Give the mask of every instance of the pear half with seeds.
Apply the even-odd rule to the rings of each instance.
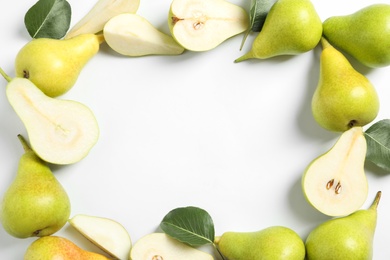
[[[79,214],[77,214],[67,221],[79,232],[94,244],[100,248],[108,254],[118,259],[128,259],[129,254],[132,246],[131,238],[127,231],[121,224],[114,220],[107,218],[102,217]]]
[[[168,22],[171,33],[178,43],[182,45],[186,49],[193,51],[205,51],[213,49],[229,38],[230,38],[247,30],[249,26],[249,16],[245,9],[240,6],[236,5],[224,0],[173,0],[170,7]]]
[[[214,258],[209,254],[200,250],[183,243],[175,239],[170,237],[164,233],[152,233],[140,238],[134,245],[131,251],[130,258],[132,260],[170,260],[168,259],[177,260],[213,260]]]
[[[318,210],[323,213],[330,216],[344,216],[356,211],[364,204],[368,194],[368,184],[365,173],[364,165],[367,148],[366,140],[361,126],[356,126],[342,133],[332,148],[327,152],[312,161],[307,168],[303,176],[302,181],[303,190],[306,198],[311,205]]]
[[[115,16],[106,23],[103,32],[106,43],[115,51],[123,55],[137,57],[135,56],[156,55],[178,55],[184,52],[184,48],[176,42],[173,37],[160,31],[156,28],[145,18],[137,14],[126,13]]]

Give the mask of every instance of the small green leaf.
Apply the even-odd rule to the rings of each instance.
[[[177,208],[171,211],[165,216],[160,224],[161,229],[168,235],[182,242],[190,245],[195,247],[213,243],[215,236],[214,226],[213,221],[209,214],[205,210],[195,207],[184,207],[182,208]]]
[[[365,131],[365,135],[367,142],[367,150],[366,159],[372,162],[381,168],[387,171],[390,171],[390,119],[384,119],[374,124],[369,128]]]
[[[24,20],[25,25],[28,32],[32,38],[47,38],[60,39],[64,37],[70,26],[71,16],[71,7],[69,3],[65,0],[40,0],[27,11],[25,15]]]

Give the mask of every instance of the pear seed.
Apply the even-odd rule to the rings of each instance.
[[[163,257],[159,255],[156,255],[152,257],[152,260],[163,260]]]
[[[326,185],[326,189],[328,190],[332,187],[334,183],[334,179],[330,180]]]
[[[203,27],[203,23],[201,22],[197,22],[193,24],[193,28],[196,30],[198,30],[202,28]]]
[[[335,192],[336,194],[340,194],[341,193],[342,187],[340,182],[338,182],[335,188]]]

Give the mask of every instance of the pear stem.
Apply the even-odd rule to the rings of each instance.
[[[19,139],[22,145],[25,152],[31,151],[32,150],[30,146],[28,144],[24,137],[20,134],[17,135],[17,136]]]
[[[0,67],[0,73],[7,81],[8,82],[9,82],[13,79],[11,77],[6,74],[4,70]]]
[[[378,191],[374,200],[371,206],[370,205],[370,209],[372,209],[376,210],[377,208],[381,197],[381,193],[383,192],[379,191]]]

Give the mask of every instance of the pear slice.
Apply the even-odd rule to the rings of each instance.
[[[223,0],[173,0],[170,7],[168,24],[172,35],[176,40],[180,44],[186,49],[193,51],[206,51],[216,47],[226,40],[247,30],[249,26],[249,16],[245,9],[239,6]]]
[[[139,239],[134,245],[131,251],[130,256],[130,260],[167,260],[171,259],[196,260],[213,260],[214,258],[209,254],[200,250],[178,241],[170,237],[164,233],[151,233]]]
[[[123,55],[130,56],[161,55],[177,55],[184,52],[184,48],[176,42],[173,37],[162,32],[155,28],[148,20],[141,16],[136,14],[127,13],[118,15],[110,19],[105,26],[103,32],[106,43],[115,51]]]
[[[342,133],[340,137],[331,149],[311,162],[304,173],[302,180],[303,191],[309,203],[318,210],[323,213],[330,216],[344,216],[350,214],[360,208],[366,200],[368,193],[368,184],[364,169],[364,165],[367,148],[367,144],[363,132],[362,127],[356,126]]]
[[[96,143],[99,136],[99,127],[92,111],[85,105],[76,101],[55,99],[47,96],[29,80],[24,78],[13,78],[7,83],[6,94],[9,102],[21,120],[25,125],[32,148],[40,158],[47,162],[55,164],[69,164],[77,162],[85,157]]]
[[[97,33],[103,30],[105,24],[113,17],[119,14],[124,13],[136,13],[138,9],[140,4],[140,0],[98,0],[89,12],[71,28],[68,32],[65,37],[66,39],[71,38],[78,35],[88,33]]]
[[[121,224],[114,220],[107,218],[100,217],[80,214],[79,214],[72,217],[68,222],[78,231],[89,240],[104,251],[110,255],[118,259],[128,259],[132,245],[130,236],[125,228]]]

